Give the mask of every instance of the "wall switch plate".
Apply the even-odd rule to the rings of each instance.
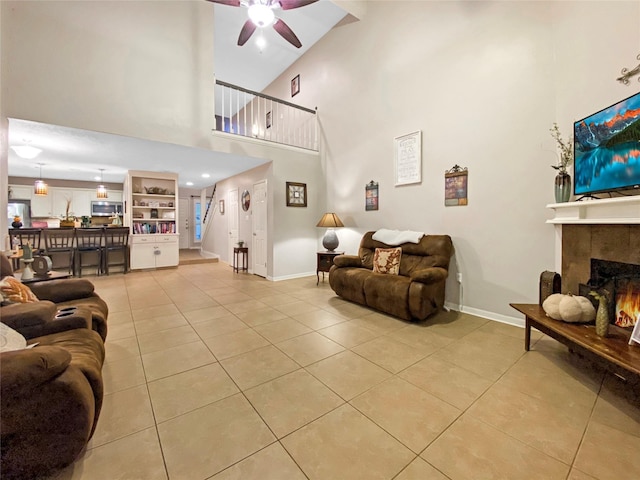
[[[457,273],[456,275],[456,279],[458,283],[462,283],[462,273]]]

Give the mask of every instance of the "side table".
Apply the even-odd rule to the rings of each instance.
[[[344,254],[344,251],[339,252],[335,251],[324,251],[320,252],[317,252],[317,272],[316,270],[317,278],[317,286],[319,283],[319,273],[322,272],[323,274],[323,283],[324,281],[324,273],[329,272],[331,267],[333,264],[333,260],[336,256]]]
[[[72,277],[71,273],[65,272],[52,271],[45,275],[39,275],[35,274],[31,279],[21,279],[22,272],[15,272],[13,276],[24,284],[40,282],[60,279],[64,279]]]
[[[248,247],[234,247],[233,258],[233,271],[237,273],[241,271],[245,271],[248,272]],[[240,257],[242,257],[242,267],[240,267]]]

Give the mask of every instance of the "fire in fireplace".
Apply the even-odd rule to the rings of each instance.
[[[615,319],[614,323],[618,326],[623,327],[633,327],[640,319],[640,280],[631,278],[629,279],[618,279],[616,283],[615,298]]]
[[[632,328],[640,319],[640,265],[594,259],[591,259],[591,266],[590,279],[586,285],[580,284],[579,290],[581,295],[588,296],[589,291],[594,290],[608,298],[610,322],[622,328]]]

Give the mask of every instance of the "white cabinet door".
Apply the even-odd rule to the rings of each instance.
[[[179,256],[178,239],[176,236],[168,237],[161,236],[156,244],[156,252],[154,252],[156,267],[160,267],[177,266],[179,262]]]
[[[53,189],[50,189],[50,194],[52,197],[52,210],[53,216],[59,217],[66,215],[67,206],[67,202],[70,202],[69,209],[69,215],[75,214],[75,206],[73,202],[73,190],[64,188],[57,188]]]
[[[92,190],[79,190],[73,190],[72,195],[72,210],[76,217],[87,216],[91,216],[91,206]]]
[[[16,185],[10,185],[9,188],[11,192],[10,200],[13,199],[19,199],[26,200],[30,199],[33,191],[33,187],[28,186]]]
[[[43,196],[32,194],[31,199],[31,203],[32,217],[50,217],[54,216],[52,208],[52,198],[51,189],[49,189],[49,195]]]
[[[132,244],[130,247],[130,267],[132,270],[139,269],[155,268],[155,249],[153,244]]]
[[[122,202],[123,200],[123,192],[121,191],[115,191],[109,190],[108,193],[108,201],[117,202]]]

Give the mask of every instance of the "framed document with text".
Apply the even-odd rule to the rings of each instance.
[[[394,138],[395,183],[396,186],[421,183],[421,157],[422,153],[421,142],[421,131],[417,131],[412,133]]]

